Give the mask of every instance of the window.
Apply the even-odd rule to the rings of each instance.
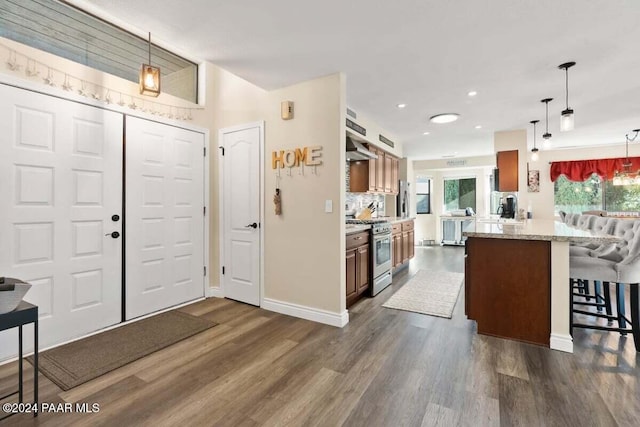
[[[569,181],[564,175],[560,175],[554,184],[555,212],[563,211],[569,213],[580,213],[591,210],[602,210],[618,212],[635,212],[640,211],[640,185],[614,186],[611,180],[604,180],[596,174],[592,174],[588,179],[582,182]]]
[[[472,208],[475,213],[476,209],[476,178],[464,178],[460,179],[444,179],[444,212],[459,209],[464,209],[468,207]]]
[[[431,186],[431,179],[424,177],[417,177],[416,182],[416,210],[417,214],[430,214],[431,212],[430,194]]]
[[[0,2],[0,36],[53,54],[87,66],[137,83],[141,64],[148,62],[148,42],[122,29],[59,1],[53,0],[33,0],[27,1],[9,0]],[[153,44],[151,52],[151,65],[160,66],[163,92],[197,103],[197,64],[180,57]]]

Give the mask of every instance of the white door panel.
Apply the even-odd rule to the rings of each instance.
[[[0,275],[22,279],[34,285],[24,299],[39,306],[41,347],[45,347],[80,336],[121,321],[121,240],[104,235],[116,231],[121,233],[121,221],[112,222],[112,215],[122,216],[122,115],[0,84],[0,190],[4,203],[0,213]],[[17,353],[16,331],[0,332],[0,360]],[[32,343],[27,336],[25,343]]]
[[[204,134],[140,119],[127,117],[126,138],[127,185],[126,190],[126,318],[130,319],[204,296]]]
[[[224,149],[223,164],[223,202],[224,260],[225,272],[223,276],[223,287],[225,297],[255,305],[260,305],[260,230],[248,225],[260,223],[260,160],[261,128],[256,125],[238,130],[221,130],[220,140]]]

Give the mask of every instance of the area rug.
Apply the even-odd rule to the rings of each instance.
[[[174,310],[163,313],[48,350],[39,354],[39,370],[47,377],[65,391],[77,386],[198,333],[217,325],[217,323]],[[27,359],[33,364],[32,355]]]
[[[451,272],[419,270],[413,277],[384,303],[384,307],[426,314],[440,317],[451,318],[463,281],[464,274]]]

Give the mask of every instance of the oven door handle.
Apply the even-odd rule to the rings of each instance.
[[[391,236],[391,233],[384,233],[386,234],[381,234],[373,236],[373,239],[377,241],[377,240],[381,240],[392,237]]]

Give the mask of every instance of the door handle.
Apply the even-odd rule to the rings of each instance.
[[[259,225],[255,222],[251,224],[245,226],[245,228],[249,228],[250,227],[254,229],[256,229],[258,226]]]
[[[116,231],[113,231],[115,232],[105,234],[105,236],[110,236],[115,239],[119,237],[120,235],[120,233]]]

